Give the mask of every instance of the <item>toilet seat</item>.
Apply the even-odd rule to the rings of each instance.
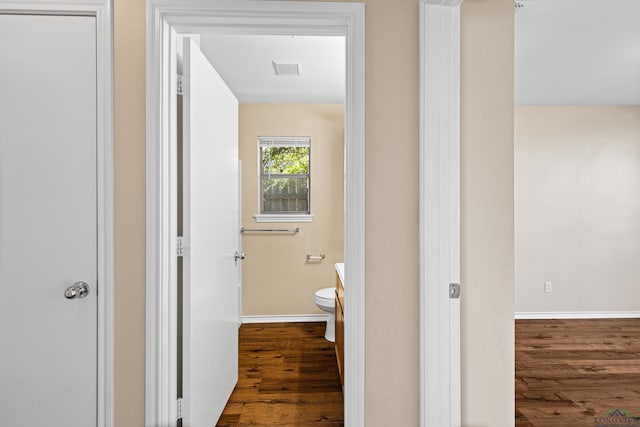
[[[317,305],[329,308],[333,311],[335,302],[335,292],[334,288],[324,288],[315,292],[314,297],[314,301]]]

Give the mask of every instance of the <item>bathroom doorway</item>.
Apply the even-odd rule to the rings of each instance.
[[[170,114],[176,109],[170,100],[171,89],[175,86],[172,78],[170,46],[179,34],[201,34],[206,30],[220,34],[237,34],[294,36],[338,36],[346,38],[344,149],[344,168],[340,167],[345,185],[344,207],[345,241],[344,260],[346,265],[345,274],[348,282],[345,311],[349,312],[349,322],[345,324],[345,424],[351,426],[363,425],[364,403],[364,243],[364,94],[363,27],[364,9],[361,4],[317,4],[290,2],[286,4],[273,2],[268,13],[251,2],[208,2],[196,10],[182,7],[178,2],[170,8],[152,1],[148,3],[150,20],[148,80],[149,143],[148,186],[150,202],[149,217],[149,269],[147,295],[148,306],[147,409],[148,422],[163,423],[174,418],[178,411],[172,402],[177,400],[177,364],[171,350],[177,343],[177,331],[168,323],[161,320],[175,318],[176,296],[171,278],[172,262],[170,256],[173,246],[171,218],[171,184],[160,177],[169,178],[169,167],[163,162],[176,155],[172,150],[172,131],[176,125]],[[168,204],[153,203],[164,199]],[[321,253],[310,252],[311,257]],[[168,266],[164,271],[159,265]]]
[[[344,165],[345,37],[333,36],[217,34],[205,31],[176,38],[177,70],[183,85],[177,96],[177,208],[177,230],[185,248],[178,260],[177,278],[178,290],[178,400],[189,394],[189,390],[207,387],[197,382],[215,382],[217,389],[208,396],[206,408],[199,402],[193,402],[188,420],[196,425],[224,413],[224,420],[242,417],[261,424],[269,408],[256,409],[263,399],[250,399],[256,390],[288,403],[279,410],[301,415],[298,423],[318,417],[342,423],[343,402],[335,353],[343,354],[322,338],[333,340],[333,322],[326,319],[333,314],[336,284],[336,264],[344,263]],[[289,338],[297,330],[300,342],[307,342],[308,358],[329,370],[322,375],[311,375],[307,362],[286,352],[297,343]],[[289,389],[292,381],[307,390],[305,396],[315,400],[313,392],[322,389],[317,406],[300,412],[295,392]],[[253,343],[247,342],[248,324],[264,324],[249,329],[265,331],[258,353],[279,354],[278,358],[256,356]],[[315,293],[323,287],[328,293],[321,306],[332,311],[329,315],[317,309]],[[313,340],[308,328],[326,322],[328,329]],[[237,248],[238,258],[233,262],[221,254]],[[239,329],[224,319],[237,318],[243,326]],[[208,326],[191,328],[183,334],[187,325],[202,322]],[[319,346],[323,350],[315,355],[311,350]],[[292,379],[290,370],[301,373]],[[190,371],[201,373],[191,379]],[[310,327],[290,327],[302,323]],[[235,169],[238,158],[242,167]]]

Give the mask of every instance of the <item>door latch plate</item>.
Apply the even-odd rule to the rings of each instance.
[[[450,283],[449,286],[449,295],[450,299],[458,299],[460,296],[460,284],[458,283]]]

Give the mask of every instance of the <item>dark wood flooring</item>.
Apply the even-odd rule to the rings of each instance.
[[[334,345],[324,339],[325,323],[274,323],[270,324],[245,324],[241,326],[239,336],[239,381],[216,427],[257,426],[273,426],[294,427],[315,426],[340,427],[344,425],[343,395],[339,377]]]
[[[634,416],[640,416],[640,319],[591,319],[587,320],[516,320],[516,377],[515,382],[516,404],[515,424],[519,427],[595,427],[595,418],[612,409],[622,409]]]

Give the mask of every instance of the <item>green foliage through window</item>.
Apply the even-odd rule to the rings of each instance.
[[[271,147],[262,147],[262,161],[263,173],[268,174],[309,174],[309,147],[289,147],[273,146]]]
[[[310,214],[309,203],[310,171],[310,147],[308,142],[304,144],[294,143],[290,145],[280,142],[273,144],[260,142],[261,193],[261,214]]]

